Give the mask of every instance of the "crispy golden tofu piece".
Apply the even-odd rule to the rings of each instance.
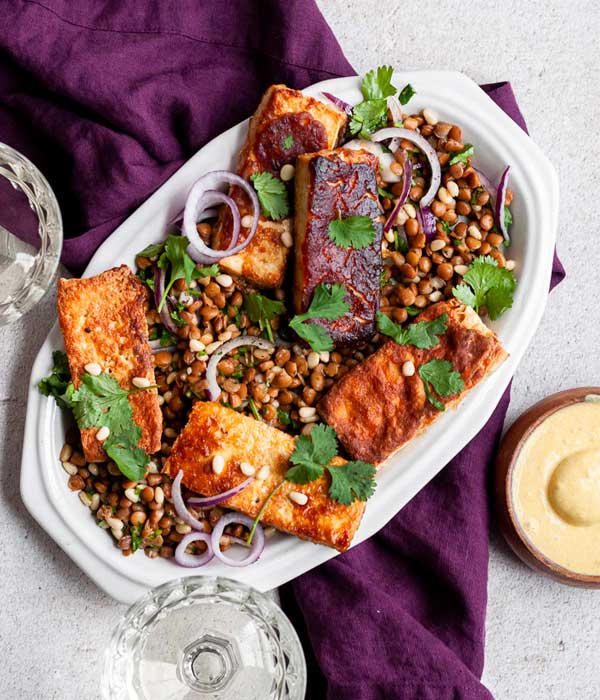
[[[78,388],[87,363],[96,363],[118,381],[122,388],[131,390],[133,377],[147,377],[154,386],[155,380],[152,353],[148,340],[148,331],[145,313],[146,292],[142,283],[125,264],[91,278],[83,279],[59,279],[57,305],[59,319],[74,387]],[[143,430],[139,446],[149,453],[157,452],[161,446],[162,417],[156,388],[134,394],[129,397],[135,421]],[[103,461],[108,458],[96,436],[97,429],[82,430],[82,443],[86,459],[91,462]]]
[[[278,177],[283,165],[293,164],[299,154],[335,147],[346,127],[347,115],[336,107],[326,104],[283,85],[273,85],[267,90],[250,122],[247,139],[238,157],[237,172],[246,179],[256,172],[269,172]],[[259,287],[276,288],[282,286],[290,248],[285,245],[282,235],[291,240],[292,227],[290,217],[277,222],[266,219],[261,215],[259,226],[251,243],[239,254],[222,259],[219,264],[228,272],[241,276]],[[224,208],[216,227],[212,243],[215,248],[225,248],[230,244],[232,231],[232,219],[228,209]],[[239,207],[241,216],[250,214],[252,209],[246,194],[234,185],[230,190],[230,195]],[[248,229],[242,228],[240,241],[247,235]]]
[[[228,500],[222,505],[255,518],[265,499],[282,480],[289,466],[289,458],[294,449],[294,437],[214,402],[197,402],[193,407],[186,426],[175,441],[164,470],[174,478],[182,469],[184,486],[205,496],[216,495],[234,487],[247,478],[240,470],[240,464],[245,461],[259,470],[262,466],[269,466],[269,475],[263,480],[257,479],[241,492]],[[330,546],[342,551],[348,548],[364,514],[365,502],[357,501],[350,505],[341,505],[328,497],[329,477],[325,476],[309,484],[297,485],[286,481],[270,500],[260,521],[303,539]],[[287,498],[291,491],[303,492],[308,498],[307,505],[301,506]],[[214,474],[212,462],[217,453],[225,459],[225,467],[221,475]],[[336,466],[345,462],[338,458]]]
[[[390,341],[342,377],[320,401],[317,408],[324,420],[335,430],[340,441],[351,457],[377,464],[384,460],[421,432],[439,416],[440,412],[427,399],[417,368],[433,359],[447,359],[461,375],[465,389],[458,395],[437,398],[448,408],[456,406],[470,390],[508,356],[496,335],[484,324],[476,313],[456,300],[433,304],[416,318],[414,322],[434,319],[444,313],[448,314],[448,329],[435,348],[424,350]],[[406,361],[412,361],[417,371],[411,376],[403,376],[402,367]]]

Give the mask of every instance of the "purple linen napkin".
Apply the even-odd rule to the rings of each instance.
[[[102,241],[205,142],[253,112],[265,87],[278,81],[300,88],[319,80],[354,73],[312,0],[282,0],[198,2],[169,0],[142,4],[87,0],[15,0],[4,3],[0,33],[0,139],[29,156],[49,179],[61,205],[65,228],[64,262],[76,271],[82,269]],[[491,697],[478,681],[482,669],[487,567],[488,506],[486,492],[487,467],[499,436],[509,397],[507,392],[484,430],[374,538],[299,579],[283,591],[288,612],[309,635],[304,644],[309,660],[310,697],[321,700],[413,700],[477,700]],[[526,128],[508,83],[485,86],[485,90],[522,128]],[[556,283],[565,272],[555,260]]]

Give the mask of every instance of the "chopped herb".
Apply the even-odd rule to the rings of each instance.
[[[180,326],[181,327],[186,325],[186,321],[181,317],[179,309],[175,309],[170,312],[170,317],[175,321],[176,325]]]
[[[416,92],[411,84],[407,84],[402,90],[399,95],[399,100],[402,106],[407,104]]]
[[[459,239],[452,237],[451,238],[452,244],[456,247],[460,246],[462,243],[463,242]]]
[[[412,305],[405,307],[408,315],[412,317],[416,316],[422,312],[422,309],[419,309],[419,308]]]
[[[441,411],[445,410],[445,405],[432,394],[432,388],[439,396],[446,397],[460,393],[464,388],[464,383],[459,372],[454,371],[452,364],[448,360],[434,359],[425,364],[421,365],[418,370],[420,376],[423,382],[425,393],[428,400],[435,408]]]
[[[283,148],[286,150],[290,150],[294,143],[294,139],[292,134],[288,134],[283,141]]]
[[[382,289],[386,286],[387,282],[387,278],[385,269],[382,269],[380,275],[380,289]]]
[[[408,252],[408,243],[406,238],[400,236],[398,230],[394,228],[394,246],[397,251],[404,253]]]
[[[108,527],[107,521],[103,519],[99,521],[98,521],[97,525],[102,528]]]
[[[393,199],[394,195],[390,192],[381,187],[378,187],[378,192],[381,197],[389,199]]]
[[[504,224],[507,231],[512,224],[513,220],[512,214],[508,206],[504,205]]]
[[[491,319],[495,320],[503,313],[512,306],[516,282],[513,273],[505,268],[499,268],[495,259],[490,256],[483,256],[473,261],[463,278],[463,282],[453,289],[453,295],[460,301],[478,311],[481,306],[485,306]]]
[[[364,76],[361,87],[364,99],[365,100],[354,107],[349,127],[350,134],[356,134],[360,133],[361,137],[366,138],[377,129],[386,125],[387,121],[387,97],[396,94],[396,89],[391,83],[393,71],[392,66],[380,66],[375,70],[371,70]]]
[[[216,263],[208,266],[197,267],[194,271],[192,277],[194,279],[199,279],[211,277],[214,277],[220,274],[220,270],[219,265]],[[187,290],[193,293],[195,290]]]
[[[255,403],[253,399],[249,397],[248,402],[248,404],[255,419],[259,421],[263,419],[262,418],[259,413]]]
[[[446,234],[446,235],[450,235],[451,231],[451,229],[449,223],[445,221],[438,222],[441,223],[443,229]]]
[[[483,187],[477,187],[472,191],[472,195],[470,203],[474,206],[478,204],[478,199],[479,195],[483,193],[484,191]]]
[[[285,307],[283,301],[274,300],[257,293],[247,294],[244,300],[244,308],[250,320],[254,323],[258,323],[261,331],[266,331],[269,340],[273,343],[273,337],[271,325],[271,320],[285,311]]]
[[[149,335],[149,340],[159,340],[160,347],[166,347],[175,344],[178,340],[172,336],[166,328],[162,327],[154,326],[151,331]]]
[[[63,351],[57,350],[52,353],[53,367],[51,374],[38,382],[38,389],[44,396],[52,396],[61,409],[66,409],[70,408],[70,399],[69,395],[72,391],[71,376],[66,354]]]
[[[460,151],[454,153],[454,155],[449,159],[448,163],[450,166],[457,163],[461,163],[467,164],[469,158],[473,157],[474,153],[474,147],[470,144],[466,144]]]
[[[164,242],[150,244],[145,248],[141,251],[137,253],[136,257],[145,258],[149,259],[157,257],[161,255],[164,250],[165,242]]]
[[[136,552],[139,548],[143,541],[142,532],[142,528],[141,524],[136,526],[131,526],[130,530],[131,542],[132,540],[131,546],[132,552]]]
[[[313,298],[308,309],[305,313],[296,316],[290,321],[289,326],[293,330],[310,345],[313,350],[317,352],[333,350],[333,343],[330,336],[324,328],[317,325],[304,323],[310,319],[318,319],[335,320],[347,313],[350,307],[344,300],[347,291],[344,284],[336,284],[330,285],[320,284],[315,288]]]
[[[422,321],[410,324],[405,328],[395,323],[386,315],[380,312],[377,314],[377,325],[379,332],[390,337],[397,343],[401,345],[412,345],[421,349],[427,349],[435,347],[439,344],[439,336],[445,333],[447,329],[447,323],[448,317],[447,313],[442,314],[438,317],[429,321]]]
[[[269,172],[254,173],[250,178],[258,195],[262,213],[273,220],[278,221],[286,217],[289,212],[288,196],[286,187],[281,180],[275,177]]]
[[[153,272],[151,267],[143,269],[139,269],[137,272],[137,277],[153,291],[155,290],[155,284]]]
[[[336,243],[337,247],[348,248],[361,249],[369,246],[373,241],[375,237],[375,228],[372,219],[367,216],[350,216],[342,219],[341,211],[338,210],[338,218],[330,222],[328,228],[329,238]]]

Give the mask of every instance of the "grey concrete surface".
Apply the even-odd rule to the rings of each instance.
[[[595,2],[538,2],[513,0],[491,4],[422,0],[418,3],[366,0],[319,0],[320,6],[354,66],[360,73],[385,61],[407,69],[456,69],[483,83],[510,78],[534,138],[559,169],[561,184],[561,216],[558,249],[570,276],[550,297],[543,322],[515,378],[509,420],[545,395],[571,386],[600,383],[600,329],[597,299],[600,280],[598,205],[600,146],[596,127],[600,113],[600,6]],[[4,604],[0,625],[0,698],[15,700],[43,697],[49,700],[96,699],[103,651],[111,630],[125,609],[97,589],[31,519],[20,502],[18,487],[27,380],[34,356],[54,319],[53,300],[49,298],[18,324],[0,330],[0,530],[0,587]],[[485,681],[498,700],[568,700],[600,697],[600,667],[597,662],[600,639],[599,593],[567,588],[539,577],[518,563],[495,531],[491,543]]]

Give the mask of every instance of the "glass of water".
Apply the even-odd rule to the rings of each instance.
[[[192,576],[167,583],[152,590],[130,608],[115,631],[106,655],[102,683],[102,698],[109,700],[304,700],[306,687],[306,667],[301,645],[293,627],[279,606],[269,597],[241,583],[218,577]]]
[[[8,324],[20,318],[39,301],[52,283],[56,274],[63,242],[62,219],[56,198],[48,182],[35,165],[11,147],[0,143],[0,326]]]

